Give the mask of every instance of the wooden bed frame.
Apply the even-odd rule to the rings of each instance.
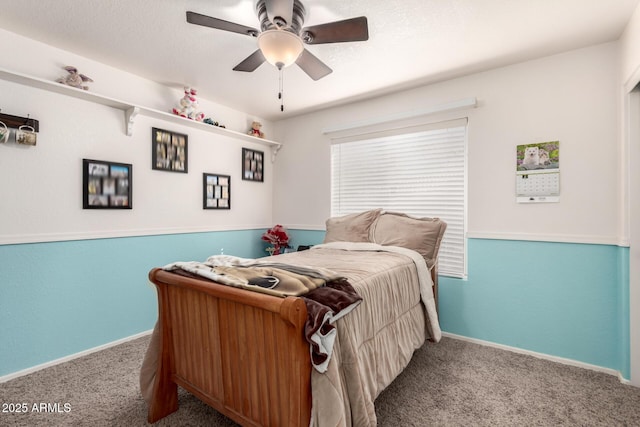
[[[307,316],[305,301],[297,297],[282,298],[232,287],[205,280],[186,277],[156,268],[150,271],[149,278],[157,287],[161,333],[160,344],[161,349],[152,396],[148,411],[148,422],[153,423],[178,410],[177,385],[182,387],[215,409],[243,426],[308,426],[311,414],[311,369],[309,345],[304,338],[304,327]],[[435,266],[431,272],[434,283],[434,296],[437,295],[437,274]]]

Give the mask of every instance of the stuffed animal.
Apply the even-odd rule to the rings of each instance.
[[[179,102],[181,107],[172,109],[172,113],[179,116],[193,120],[198,121],[203,121],[204,117],[204,113],[197,111],[198,102],[196,98],[197,92],[194,88],[184,87],[184,95]]]
[[[253,121],[251,127],[250,132],[249,130],[248,135],[255,136],[260,138],[264,138],[264,134],[260,129],[262,126],[262,124],[256,121]]]
[[[79,74],[77,68],[72,66],[66,66],[62,67],[69,73],[67,75],[56,80],[57,82],[77,88],[85,90],[89,90],[89,87],[82,84],[85,82],[93,82],[92,79],[83,74]]]
[[[206,118],[203,120],[203,124],[204,123],[218,127],[225,128],[226,128],[225,125],[220,124],[219,122],[215,121],[211,118]]]

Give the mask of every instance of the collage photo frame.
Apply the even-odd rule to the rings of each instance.
[[[231,177],[228,175],[221,175],[217,174],[203,173],[203,209],[230,209],[231,207],[230,190],[231,192],[230,185]]]
[[[87,159],[83,159],[83,209],[132,209],[132,165],[123,163]]]
[[[160,129],[154,127],[152,130],[152,169],[166,171],[184,173],[188,173],[188,137],[187,135]]]
[[[262,182],[264,181],[264,152],[246,148],[242,148],[242,157],[243,161],[242,166],[242,180]]]

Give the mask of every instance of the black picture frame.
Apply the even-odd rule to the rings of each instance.
[[[153,127],[152,130],[152,169],[157,170],[184,173],[188,173],[188,135],[165,130]]]
[[[231,209],[231,177],[227,175],[203,173],[203,209]]]
[[[83,159],[83,209],[132,209],[132,165],[128,164],[101,160]]]
[[[242,179],[249,181],[264,182],[264,152],[246,148],[242,148]]]

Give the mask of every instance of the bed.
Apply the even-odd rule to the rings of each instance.
[[[286,265],[323,269],[344,277],[362,299],[361,303],[345,315],[327,325],[333,331],[326,361],[319,370],[305,335],[311,311],[305,295],[284,297],[222,284],[203,278],[158,268],[148,273],[158,292],[159,318],[141,369],[140,383],[143,396],[148,403],[148,421],[153,423],[178,409],[177,386],[183,388],[228,417],[244,426],[376,426],[374,400],[408,364],[414,351],[428,339],[437,342],[441,335],[436,314],[437,278],[437,254],[447,224],[436,218],[415,218],[396,213],[374,210],[327,220],[325,243],[309,250],[260,259],[255,262],[276,262]]]

